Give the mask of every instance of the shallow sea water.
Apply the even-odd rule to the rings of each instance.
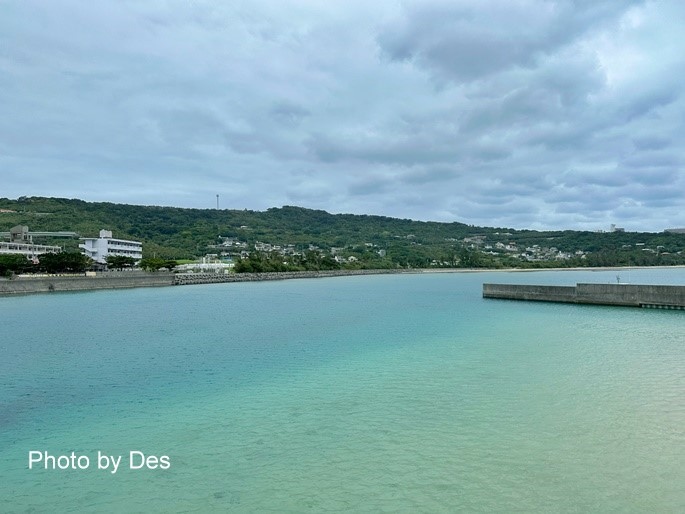
[[[573,284],[577,282],[616,282],[617,272],[564,272],[391,275],[41,295],[0,299],[3,322],[0,359],[0,512],[684,512],[685,504],[685,312],[489,300],[481,299],[482,282]],[[28,469],[28,451],[89,455],[91,462],[87,470]],[[621,282],[685,284],[684,270],[621,270]],[[127,459],[129,450],[171,457],[170,470],[129,470]],[[97,451],[124,457],[117,473],[97,469]]]

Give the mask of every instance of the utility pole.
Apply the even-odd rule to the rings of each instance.
[[[216,194],[216,209],[219,210],[219,194]]]

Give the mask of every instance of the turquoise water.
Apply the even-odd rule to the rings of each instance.
[[[482,282],[537,283],[616,282],[617,271],[394,275],[41,295],[0,299],[3,322],[0,355],[0,512],[685,512],[685,312],[485,300],[481,298]],[[27,469],[31,450],[89,456],[89,469]],[[685,284],[684,270],[621,270],[621,282]],[[130,450],[171,458],[171,469],[128,469]],[[97,452],[124,456],[117,474],[97,469]]]

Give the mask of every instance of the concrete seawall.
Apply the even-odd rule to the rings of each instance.
[[[21,276],[10,280],[4,279],[0,281],[0,295],[28,294],[35,293],[94,290],[128,288],[169,286],[174,285],[174,277],[172,273],[116,272],[114,273],[99,273],[93,276],[75,275],[38,276],[40,277]]]
[[[162,272],[149,273],[138,271],[114,272],[101,272],[89,276],[81,275],[70,275],[18,276],[11,280],[7,279],[0,279],[0,296],[6,296],[20,294],[129,288],[203,284],[295,279],[380,274],[392,274],[401,272],[397,270],[338,270],[336,271],[307,271],[297,272],[224,274],[214,273],[181,273],[177,274]],[[413,271],[400,271],[407,274]]]
[[[556,286],[501,284],[483,284],[483,297],[487,298],[586,304],[660,308],[673,309],[685,309],[685,286],[610,284],[594,284],[580,283],[575,286]]]

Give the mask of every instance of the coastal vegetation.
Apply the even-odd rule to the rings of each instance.
[[[105,259],[109,269],[123,269],[132,268],[136,263],[136,259],[126,256],[114,255],[110,255]]]
[[[11,276],[15,274],[26,273],[67,273],[82,272],[90,268],[93,264],[91,259],[76,251],[69,251],[58,253],[49,253],[41,255],[39,262],[33,262],[29,260],[24,256],[19,254],[8,254],[0,255],[0,276]]]
[[[33,264],[22,255],[16,254],[7,254],[3,255],[0,255],[0,276],[10,276],[21,273],[28,272],[33,268]]]
[[[685,264],[685,234],[665,233],[515,230],[511,228],[479,227],[456,222],[450,223],[426,222],[380,216],[339,214],[290,206],[259,211],[223,209],[189,209],[170,207],[129,205],[57,198],[23,197],[15,200],[0,198],[0,231],[8,231],[14,225],[28,225],[32,231],[74,231],[85,237],[92,237],[105,227],[119,238],[143,241],[145,269],[171,268],[175,260],[194,259],[210,254],[233,260],[237,272],[297,271],[302,270],[424,268],[437,267],[491,268],[509,267],[528,268],[594,266],[639,266]],[[78,252],[78,239],[46,239],[44,243],[61,245],[65,253]],[[0,264],[0,274],[8,265]]]
[[[82,272],[88,269],[92,264],[92,260],[79,252],[73,251],[68,252],[63,252],[54,254],[50,253],[46,254],[40,256],[40,261],[36,266],[39,271],[43,271],[49,273],[76,272]]]

